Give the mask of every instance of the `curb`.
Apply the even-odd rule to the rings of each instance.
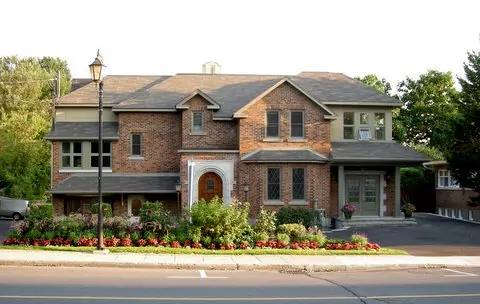
[[[252,265],[230,264],[186,264],[134,263],[87,262],[69,261],[44,261],[40,260],[36,261],[4,260],[0,262],[0,266],[41,267],[94,267],[117,268],[159,269],[172,270],[213,270],[246,271],[272,271],[290,274],[300,274],[316,272],[364,271],[395,270],[438,268],[457,267],[455,268],[478,267],[469,265],[421,264],[388,264],[366,265],[268,265]]]

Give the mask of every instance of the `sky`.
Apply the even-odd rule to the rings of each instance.
[[[0,17],[0,56],[54,56],[67,61],[74,78],[89,78],[88,65],[93,61],[99,48],[110,75],[171,75],[177,73],[200,73],[202,64],[208,61],[215,61],[221,64],[221,74],[258,74],[295,75],[302,71],[341,72],[353,77],[372,73],[385,78],[394,85],[407,76],[415,78],[429,69],[451,71],[454,75],[463,76],[463,64],[469,51],[480,51],[480,1],[474,0],[335,0],[292,0],[288,1],[252,0],[233,1],[197,0],[137,0],[133,1],[109,0],[55,1],[51,0],[2,1]]]

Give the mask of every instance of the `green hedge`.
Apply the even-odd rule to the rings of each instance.
[[[102,203],[102,207],[103,215],[104,218],[112,217],[113,215],[111,204],[106,203]],[[91,205],[90,212],[93,214],[98,214],[98,203],[95,203]]]

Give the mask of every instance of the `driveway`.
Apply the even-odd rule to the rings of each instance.
[[[352,228],[342,231],[333,231],[327,235],[330,238],[349,239],[352,233],[357,232],[365,233],[371,242],[377,243],[384,247],[399,249],[404,250],[412,255],[425,256],[480,256],[480,225],[471,223],[454,220],[427,214],[415,214],[414,217],[418,224],[414,226],[406,227],[380,227]]]
[[[7,237],[9,233],[9,229],[12,223],[12,220],[10,219],[0,217],[0,244],[3,244],[3,242]]]

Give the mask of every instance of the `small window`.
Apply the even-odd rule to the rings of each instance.
[[[267,173],[267,199],[270,200],[280,200],[280,168],[268,168]]]
[[[385,113],[375,113],[374,118],[375,116],[375,126],[374,124],[375,132],[375,139],[378,140],[385,140]]]
[[[451,174],[450,170],[447,170],[443,169],[438,171],[438,187],[441,188],[459,188],[458,182],[451,176]]]
[[[362,140],[368,140],[372,138],[370,128],[359,128],[359,139]]]
[[[204,130],[203,125],[203,112],[192,112],[192,130],[191,128],[192,133],[203,133]]]
[[[266,116],[267,123],[266,126],[266,137],[279,137],[280,135],[279,123],[280,121],[280,116],[278,111],[267,111]]]
[[[305,198],[305,172],[304,168],[293,168],[292,171],[292,196],[293,200],[304,200]]]
[[[61,164],[62,168],[82,168],[82,143],[80,142],[62,142]]]
[[[111,142],[103,142],[102,160],[103,160],[102,166],[105,168],[111,168]],[[93,168],[98,168],[99,162],[99,154],[98,156],[99,151],[98,146],[99,148],[98,142],[91,142],[90,161],[90,166]]]
[[[142,135],[140,134],[132,134],[131,137],[131,156],[141,157],[142,155]]]
[[[303,111],[293,111],[290,113],[291,131],[291,137],[294,138],[303,138],[304,136],[304,115]]]
[[[344,112],[343,115],[343,126],[344,124],[343,131],[343,135],[344,139],[354,139],[355,132],[354,131],[355,127],[354,112]]]

